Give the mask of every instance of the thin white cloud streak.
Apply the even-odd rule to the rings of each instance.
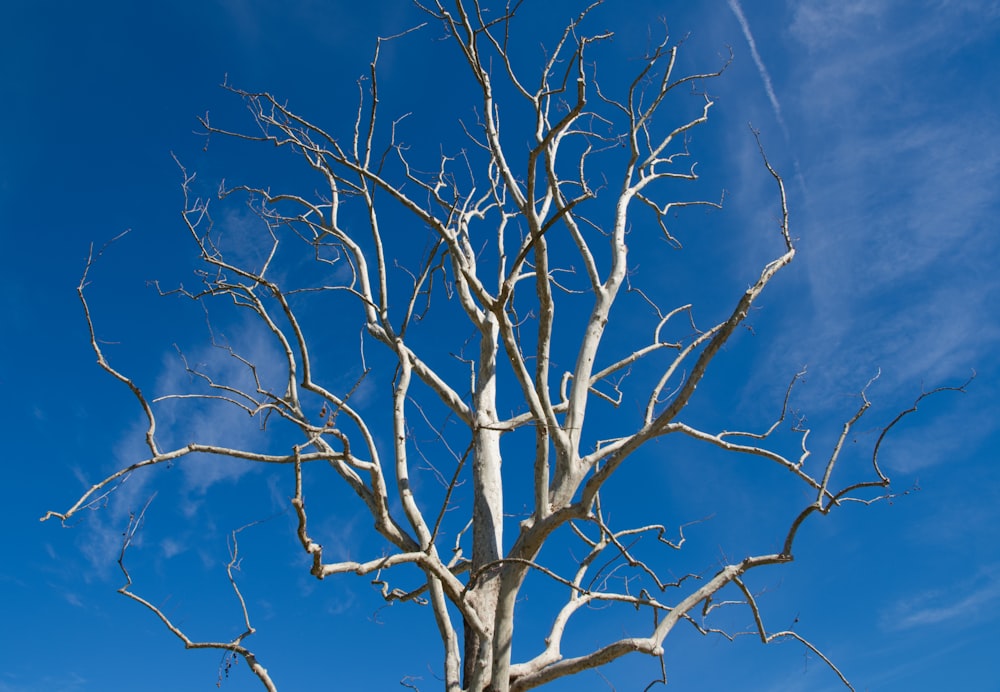
[[[770,75],[757,48],[756,42],[750,28],[749,23],[744,14],[738,0],[728,0],[728,4],[736,17],[750,50],[752,58],[763,83],[769,102],[786,144],[791,148],[791,137],[783,115],[781,104],[777,97]],[[792,151],[792,160],[796,180],[803,195],[807,195],[807,188],[805,180],[797,154]]]
[[[796,268],[804,291],[778,327],[786,336],[783,347],[767,354],[762,376],[806,363],[813,366],[806,390],[829,400],[808,402],[811,414],[835,406],[880,366],[884,374],[874,393],[882,407],[892,401],[908,402],[922,387],[961,383],[973,368],[989,371],[1000,339],[1000,324],[989,318],[1000,295],[1000,277],[990,266],[1000,246],[993,229],[1000,198],[993,183],[1000,174],[1000,119],[996,117],[995,96],[977,86],[975,75],[961,70],[971,54],[960,53],[956,44],[989,41],[988,33],[963,12],[941,12],[931,17],[909,12],[903,2],[829,4],[819,1],[792,4],[789,81],[782,86],[786,116],[797,135],[796,148],[813,192],[808,199],[791,199],[794,236],[800,239]],[[911,472],[950,456],[940,454],[897,463]],[[984,377],[972,387],[976,394],[992,384]]]
[[[936,626],[946,622],[959,620],[964,623],[987,616],[995,610],[1000,600],[1000,586],[995,568],[985,568],[974,581],[986,582],[975,586],[967,582],[955,585],[949,591],[939,591],[925,592],[913,597],[898,600],[882,614],[881,623],[885,629],[897,631],[929,626]],[[956,600],[955,594],[967,594]]]
[[[752,58],[757,68],[764,85],[766,92],[776,118],[787,140],[789,139],[788,132],[782,113],[782,109],[773,86],[770,75],[759,53],[747,19],[738,0],[728,0],[729,6],[736,17],[749,47]]]

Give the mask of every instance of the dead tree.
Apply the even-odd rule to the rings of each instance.
[[[221,200],[244,199],[257,214],[267,242],[260,260],[249,260],[214,228],[208,200],[193,195],[194,176],[184,173],[184,221],[204,265],[201,288],[170,291],[213,306],[221,300],[258,320],[280,352],[280,386],[269,386],[238,344],[220,344],[243,365],[253,385],[222,381],[184,361],[201,389],[155,400],[105,359],[85,296],[86,272],[79,288],[99,365],[131,389],[147,420],[148,456],[95,484],[70,509],[46,516],[68,520],[133,473],[197,454],[285,466],[301,545],[318,580],[341,574],[373,575],[386,600],[421,602],[433,612],[441,640],[447,690],[526,690],[638,653],[661,657],[666,638],[678,624],[707,632],[710,612],[724,599],[748,607],[762,642],[795,637],[843,674],[795,631],[768,632],[745,574],[790,562],[802,522],[851,501],[870,502],[889,491],[877,454],[890,423],[874,445],[869,476],[834,486],[832,473],[852,428],[870,406],[865,394],[831,450],[810,456],[806,430],[791,417],[787,395],[766,432],[708,430],[684,419],[702,377],[768,285],[795,256],[784,185],[761,149],[761,168],[773,177],[776,210],[775,253],[711,327],[690,304],[668,305],[670,296],[644,285],[629,256],[630,246],[680,246],[669,224],[684,207],[721,208],[721,202],[675,197],[680,184],[697,179],[688,149],[691,132],[707,121],[713,102],[703,86],[723,71],[676,75],[677,44],[665,39],[636,64],[630,80],[598,81],[597,57],[611,33],[586,33],[589,6],[556,37],[539,69],[529,73],[515,60],[518,2],[490,15],[478,0],[423,7],[451,42],[474,94],[460,140],[429,166],[426,149],[407,145],[406,119],[384,120],[380,103],[377,45],[350,131],[329,133],[271,95],[226,87],[246,103],[255,127],[245,131],[203,120],[208,136],[257,142],[289,152],[312,171],[315,192],[298,192],[247,182],[220,190]],[[773,541],[780,549],[708,566],[710,571],[670,581],[650,554],[682,547],[662,523],[617,527],[602,503],[602,492],[625,464],[639,464],[650,442],[681,436],[747,459],[747,463],[775,465],[812,496]],[[328,561],[310,522],[305,468],[327,464],[367,511],[385,544],[366,561]],[[158,442],[157,411],[164,399],[231,405],[267,423],[288,448],[278,453],[199,441],[166,450]],[[576,615],[598,603],[650,613],[642,636],[615,637],[590,652],[565,653],[562,642]],[[525,632],[536,653],[512,661],[518,595],[532,580],[560,598],[547,633]],[[350,383],[317,365],[315,329],[330,330],[333,321],[340,339],[358,342]],[[160,610],[123,587],[122,591],[155,612],[187,646],[215,647],[243,657],[269,690],[275,683],[243,642],[252,627],[234,642],[191,642]],[[351,393],[373,381],[384,397],[381,407],[355,405]],[[643,333],[616,332],[615,319],[644,310],[648,325]],[[574,564],[541,555],[552,542],[573,546]],[[672,123],[671,99],[699,103],[693,115]],[[387,581],[406,564],[421,579],[402,588]],[[429,454],[414,437],[415,428],[434,431],[436,450]],[[608,564],[631,575],[609,579]],[[774,431],[791,428],[779,445]],[[412,253],[414,237],[427,245]],[[139,521],[126,531],[128,545]]]

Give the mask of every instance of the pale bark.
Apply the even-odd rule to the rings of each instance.
[[[137,383],[107,362],[85,297],[93,256],[78,288],[99,365],[131,390],[144,414],[149,455],[97,482],[68,510],[45,515],[65,520],[98,503],[130,475],[198,453],[291,468],[297,537],[318,580],[340,574],[374,575],[385,599],[427,604],[432,609],[442,643],[444,687],[452,692],[525,690],[638,653],[661,657],[668,634],[682,621],[704,633],[720,592],[735,594],[753,616],[760,641],[794,637],[823,659],[844,683],[847,677],[813,645],[794,632],[767,633],[757,602],[743,580],[750,571],[790,563],[801,522],[849,501],[872,502],[890,485],[877,460],[883,437],[911,409],[889,424],[874,446],[871,475],[837,487],[831,480],[845,440],[869,406],[867,396],[821,464],[810,461],[806,430],[789,418],[788,394],[774,423],[764,432],[703,429],[681,418],[707,371],[776,275],[795,258],[784,184],[761,149],[762,169],[773,177],[779,214],[772,261],[747,273],[749,284],[715,325],[694,329],[695,305],[666,306],[667,297],[638,287],[628,251],[634,235],[653,229],[659,242],[680,245],[666,222],[673,212],[692,206],[721,208],[721,201],[664,198],[659,183],[696,180],[685,137],[708,120],[712,99],[680,89],[718,77],[722,70],[676,77],[677,46],[665,40],[639,62],[629,82],[599,84],[590,56],[611,34],[586,34],[588,7],[558,36],[538,74],[522,75],[514,66],[517,8],[488,15],[477,0],[458,0],[452,7],[437,1],[423,9],[443,26],[468,72],[478,112],[477,127],[462,126],[469,141],[447,143],[433,173],[403,143],[404,120],[382,130],[377,47],[350,133],[329,134],[271,95],[226,87],[245,101],[258,130],[225,129],[204,119],[207,134],[270,144],[295,154],[315,173],[320,192],[297,194],[244,183],[219,195],[246,195],[267,230],[269,249],[258,265],[238,261],[216,244],[208,201],[192,197],[193,176],[184,171],[184,222],[205,266],[201,289],[167,291],[205,302],[221,297],[262,324],[281,356],[281,387],[261,385],[255,362],[224,346],[253,377],[255,388],[219,381],[183,362],[203,390],[149,400]],[[618,470],[651,442],[676,433],[758,463],[775,465],[814,497],[778,537],[782,551],[728,561],[704,581],[692,574],[667,580],[634,545],[643,538],[661,550],[682,550],[660,523],[613,528],[600,493]],[[270,416],[295,432],[299,440],[284,455],[196,442],[169,450],[158,446],[156,407],[167,398],[175,403],[212,400],[257,416]],[[367,559],[327,561],[309,524],[303,476],[303,465],[325,462],[354,494],[384,541]],[[298,299],[333,294],[346,307],[331,318],[361,331],[360,376],[350,387],[321,382]],[[652,620],[644,636],[616,636],[591,651],[564,654],[563,638],[581,610],[598,603],[648,612]],[[538,653],[514,662],[515,603],[534,578],[565,600],[554,605],[548,633],[525,632]],[[626,353],[610,357],[609,342],[629,291],[651,308],[649,327]],[[445,490],[421,498],[414,475],[427,472],[411,427],[421,417],[447,453],[429,462]],[[496,82],[520,99],[508,107],[526,109],[532,123],[528,150],[507,144]],[[124,587],[121,592],[153,611],[189,647],[219,647],[244,657],[267,690],[275,685],[242,641],[253,629],[232,642],[195,643],[153,606]],[[328,270],[322,284],[300,286],[277,269],[293,250]],[[369,376],[392,386],[382,418],[351,402],[356,389]],[[428,251],[417,260],[396,253],[399,214],[407,217],[407,230],[428,229]],[[424,313],[448,309],[454,331],[437,343],[413,336]],[[561,333],[562,306],[569,295],[590,300],[582,334]],[[519,489],[530,483],[531,507],[504,533],[512,471]],[[617,435],[590,448],[588,433],[601,428],[594,408],[613,404]],[[572,568],[554,567],[542,549],[548,541],[564,541],[579,555]],[[420,570],[423,582],[407,589],[389,587],[389,575],[401,564]],[[504,471],[503,436],[529,430],[529,442]],[[673,123],[666,104],[675,98],[697,98],[697,116]],[[471,481],[471,508],[461,507],[462,521],[447,517],[465,480]],[[468,366],[468,382],[440,365],[448,349]],[[781,427],[790,427],[799,442],[791,454],[771,438]],[[559,279],[569,266],[582,266],[582,288],[568,289]],[[366,359],[378,348],[393,372],[373,372]],[[691,336],[668,337],[682,318],[691,322]],[[658,369],[652,380],[628,377],[639,366]],[[618,583],[605,573],[610,563],[632,575]],[[401,291],[396,262],[412,285]],[[379,435],[392,440],[380,453]]]

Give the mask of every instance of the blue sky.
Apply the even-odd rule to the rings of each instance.
[[[219,181],[287,174],[257,149],[198,137],[196,117],[210,111],[215,122],[240,122],[242,106],[218,84],[270,90],[308,118],[337,129],[353,118],[357,77],[366,72],[375,36],[393,34],[422,20],[408,3],[212,1],[194,3],[11,3],[0,26],[1,125],[6,136],[0,151],[0,230],[9,282],[0,299],[7,324],[0,369],[5,396],[0,601],[6,636],[0,651],[0,691],[213,689],[221,655],[185,650],[149,613],[115,593],[121,580],[114,561],[129,512],[157,493],[131,560],[138,589],[201,638],[226,639],[238,632],[239,612],[224,577],[229,533],[257,521],[240,535],[241,583],[258,633],[248,641],[286,691],[326,682],[338,689],[396,689],[403,676],[419,676],[422,689],[435,689],[439,658],[430,613],[383,605],[364,577],[313,581],[290,531],[287,478],[237,465],[191,464],[129,482],[106,508],[64,528],[37,517],[69,506],[89,483],[141,454],[142,421],[126,390],[95,366],[75,289],[90,245],[132,229],[95,267],[91,297],[95,319],[115,364],[158,393],[186,385],[172,343],[194,358],[212,359],[197,311],[157,296],[147,280],[173,285],[190,277],[196,255],[181,225],[180,175],[171,152],[211,190]],[[725,425],[765,426],[788,378],[806,364],[810,373],[796,400],[815,430],[812,444],[821,451],[857,404],[855,393],[880,369],[870,395],[875,408],[858,433],[859,448],[925,388],[959,384],[975,369],[979,375],[966,394],[939,396],[897,430],[882,460],[899,490],[919,485],[921,492],[864,510],[854,507],[806,527],[793,565],[754,577],[772,628],[795,627],[825,651],[861,690],[993,689],[994,636],[1000,621],[1000,430],[997,417],[1000,261],[1000,5],[990,0],[919,2],[892,0],[660,3],[607,0],[591,27],[615,26],[620,55],[642,54],[646,29],[664,13],[674,37],[684,36],[683,68],[715,69],[732,46],[736,60],[709,88],[716,101],[711,122],[692,141],[706,195],[728,190],[724,212],[681,216],[678,270],[709,303],[725,287],[739,291],[774,253],[775,194],[745,123],[760,129],[770,158],[785,177],[799,257],[767,291],[751,320],[755,332],[735,338],[704,385],[694,413]],[[668,463],[629,470],[646,503],[664,505],[663,522],[680,524],[716,511],[717,519],[689,530],[690,558],[710,569],[723,551],[741,550],[770,475],[756,477],[721,459],[705,465],[686,447]],[[759,690],[837,689],[836,678],[795,642],[763,647],[749,636],[735,643],[678,632],[666,641],[667,676],[678,689],[717,689],[736,682]],[[435,27],[390,45],[381,62],[387,112],[411,112],[424,141],[451,136],[469,101],[447,86]],[[368,518],[339,505],[324,521],[325,548],[348,556],[367,537]],[[168,441],[213,434],[250,439],[235,417],[182,418],[167,409],[162,422]],[[657,672],[654,661],[630,659],[601,672],[620,689],[640,689]],[[265,360],[273,347],[238,319],[224,326],[246,351]],[[532,41],[571,15],[573,3],[546,3]],[[241,663],[223,689],[258,689]],[[600,675],[588,674],[573,689],[607,689]],[[235,232],[246,222],[235,208],[219,221]],[[597,640],[600,615],[579,641]],[[861,468],[861,453],[845,458],[845,468]],[[716,285],[703,281],[708,256]]]

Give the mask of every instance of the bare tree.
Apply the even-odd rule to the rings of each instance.
[[[154,399],[106,360],[85,295],[93,254],[79,288],[98,364],[130,389],[147,419],[148,456],[94,484],[68,511],[47,513],[64,521],[95,503],[133,473],[198,454],[286,467],[300,546],[311,557],[311,573],[319,580],[340,574],[372,575],[385,600],[418,602],[433,611],[443,649],[443,676],[447,690],[527,690],[638,652],[661,658],[666,638],[678,624],[735,637],[711,625],[710,613],[722,605],[747,607],[762,642],[794,637],[822,658],[846,685],[840,670],[796,631],[769,632],[745,576],[752,570],[789,563],[803,521],[849,502],[868,503],[888,496],[889,480],[877,462],[884,436],[914,407],[890,422],[875,442],[868,475],[835,486],[833,472],[849,434],[870,406],[865,393],[834,444],[816,460],[807,447],[808,430],[788,405],[797,373],[765,432],[707,429],[684,419],[699,383],[769,283],[795,256],[784,184],[760,148],[762,168],[773,178],[777,211],[773,255],[715,324],[701,328],[693,305],[666,305],[669,297],[629,261],[629,245],[659,234],[664,248],[680,247],[669,223],[685,207],[721,208],[722,202],[675,196],[680,185],[698,179],[688,149],[691,132],[707,121],[713,102],[703,86],[723,70],[677,76],[678,45],[665,39],[636,64],[630,81],[599,81],[595,57],[611,33],[587,33],[583,27],[596,2],[571,21],[534,71],[519,67],[514,38],[519,1],[492,15],[479,0],[436,1],[422,8],[444,31],[472,80],[474,121],[460,120],[464,139],[428,166],[426,153],[407,146],[405,119],[383,119],[377,68],[381,39],[361,88],[354,126],[345,135],[324,131],[271,95],[226,87],[245,101],[256,127],[246,132],[202,120],[208,135],[272,145],[295,156],[314,173],[318,192],[299,193],[247,183],[220,189],[220,200],[243,198],[258,217],[267,242],[259,259],[240,249],[256,241],[239,237],[231,248],[213,224],[209,201],[193,194],[194,176],[184,172],[184,221],[204,263],[200,288],[168,291],[214,307],[220,301],[254,317],[281,353],[280,363],[257,363],[240,346],[212,337],[243,368],[245,378],[226,382],[184,360],[197,388]],[[685,536],[657,522],[619,527],[602,504],[602,493],[625,464],[650,463],[640,454],[652,441],[682,436],[759,464],[775,465],[810,496],[773,540],[777,551],[724,560],[706,572],[667,579],[661,552],[680,550]],[[365,561],[329,560],[309,522],[307,466],[331,467],[368,513],[385,544]],[[233,407],[264,423],[281,450],[240,448],[203,440],[166,450],[158,440],[157,411],[169,401],[174,405],[204,402]],[[615,637],[591,651],[564,653],[563,641],[577,614],[598,603],[650,614],[642,635]],[[187,647],[218,648],[244,658],[268,690],[276,685],[243,641],[254,631],[231,569],[228,575],[242,606],[247,630],[232,642],[193,642],[152,603],[134,594],[124,560],[145,509],[132,517],[119,562],[129,584],[120,591],[152,610]],[[562,596],[530,657],[512,660],[518,597],[530,582]],[[322,376],[317,354],[333,329],[337,339],[359,344],[353,361]],[[380,406],[357,403],[351,398],[361,386],[387,393]],[[626,315],[647,315],[642,333],[613,326]],[[690,117],[674,118],[673,102],[698,103]],[[570,547],[575,559],[541,553],[552,544]],[[281,371],[275,386],[260,371]]]

